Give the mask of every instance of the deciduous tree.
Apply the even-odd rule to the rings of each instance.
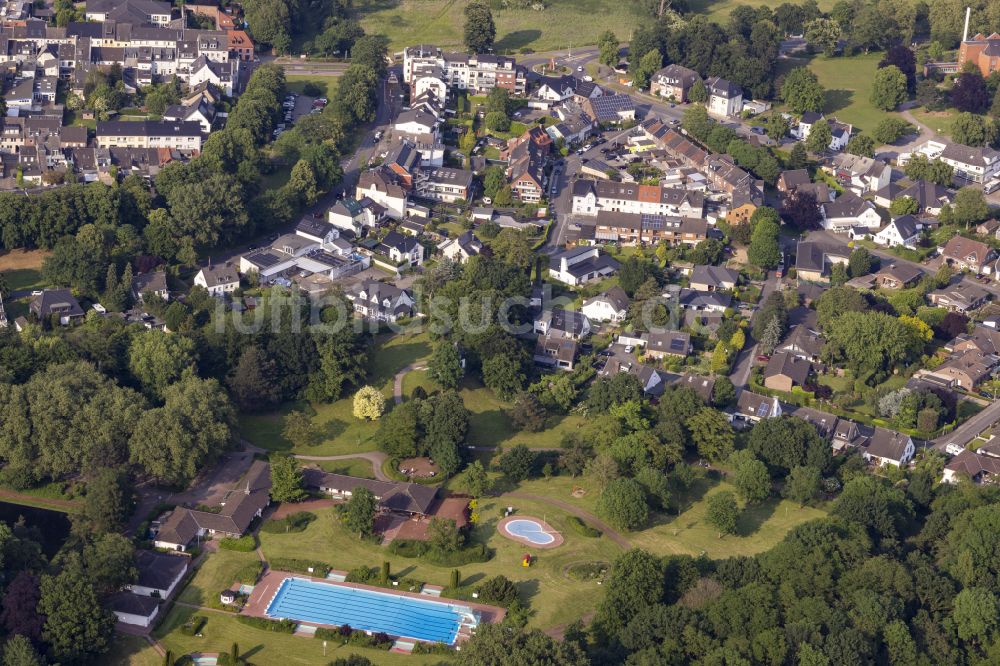
[[[351,496],[345,504],[341,516],[342,521],[349,531],[357,533],[363,537],[371,534],[374,528],[374,522],[377,510],[377,501],[372,491],[364,487],[358,487],[352,492]]]
[[[731,491],[722,491],[710,495],[706,502],[706,522],[714,528],[718,533],[719,538],[727,534],[731,534],[735,532],[739,511],[735,496]]]
[[[785,102],[793,113],[800,114],[810,111],[818,112],[822,110],[825,99],[825,91],[819,83],[815,74],[805,67],[800,67],[794,69],[787,74],[781,87],[780,94],[781,99]]]

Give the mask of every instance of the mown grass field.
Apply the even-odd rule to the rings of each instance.
[[[116,633],[113,639],[112,648],[110,652],[102,657],[102,662],[111,666],[161,666],[163,659],[149,643],[143,638],[127,634]]]
[[[335,93],[338,75],[322,76],[324,75],[306,75],[286,74],[286,86],[289,91],[304,94],[304,89],[307,84],[311,83],[317,86],[322,92],[321,97],[325,97],[331,99]]]
[[[825,115],[834,116],[840,121],[850,123],[859,129],[871,132],[880,120],[888,114],[872,106],[870,99],[873,76],[882,57],[881,52],[848,57],[836,57],[830,58],[820,55],[808,61],[804,59],[789,59],[788,68],[796,66],[806,66],[815,73],[826,92],[826,103],[823,110]]]
[[[919,121],[934,131],[947,137],[950,137],[952,125],[955,117],[959,112],[954,109],[950,109],[943,111],[931,112],[921,108],[911,110],[912,115]]]
[[[493,11],[496,28],[496,47],[498,52],[512,52],[527,48],[536,51],[548,51],[595,44],[599,35],[609,28],[623,41],[627,41],[635,28],[645,20],[634,2],[616,2],[612,0],[547,0],[543,12],[526,9]],[[387,34],[393,51],[419,42],[444,47],[462,47],[465,0],[359,0],[355,5],[355,10],[366,32]]]
[[[732,10],[738,5],[748,5],[753,7],[768,6],[774,9],[781,3],[774,0],[688,0],[688,5],[692,13],[705,15],[721,24],[725,25]],[[836,0],[818,0],[819,9],[825,12],[831,10]]]

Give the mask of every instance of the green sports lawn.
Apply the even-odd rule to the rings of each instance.
[[[511,52],[519,50],[548,51],[596,44],[598,35],[609,28],[623,41],[628,41],[634,29],[644,21],[634,2],[617,2],[613,0],[545,0],[546,8],[540,12],[530,9],[492,10],[496,26],[496,47],[499,52]],[[387,34],[392,50],[399,50],[410,45],[422,43],[446,47],[462,47],[465,0],[359,0],[355,5],[355,10],[366,32]]]
[[[113,637],[112,648],[109,653],[102,657],[102,662],[111,666],[162,666],[164,658],[143,638],[127,634],[117,633]]]
[[[806,66],[815,73],[826,92],[826,103],[823,110],[825,115],[834,116],[840,121],[850,123],[859,129],[871,132],[880,120],[888,114],[872,106],[870,99],[873,76],[882,57],[881,52],[848,57],[836,57],[830,58],[820,55],[808,61],[804,59],[789,59],[785,64],[785,68],[790,69],[797,66]]]
[[[776,0],[688,0],[687,4],[693,13],[702,14],[720,23],[725,24],[731,11],[739,5],[748,5],[753,7],[768,6],[773,9],[781,3]],[[836,0],[818,0],[819,9],[825,12],[831,10]]]

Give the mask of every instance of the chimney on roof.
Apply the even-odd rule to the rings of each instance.
[[[967,6],[964,26],[963,37],[963,42],[968,41],[968,31],[970,19],[971,11],[971,7]]]

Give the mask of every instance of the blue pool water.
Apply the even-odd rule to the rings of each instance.
[[[452,644],[455,640],[464,616],[472,616],[468,608],[446,603],[422,600],[386,592],[379,592],[288,577],[282,582],[267,608],[266,615],[273,618],[281,618],[327,625],[348,625],[354,629],[360,629],[414,639]]]
[[[509,533],[538,545],[546,545],[552,543],[555,539],[552,535],[545,532],[540,524],[534,521],[525,519],[519,519],[508,522],[504,527]]]

